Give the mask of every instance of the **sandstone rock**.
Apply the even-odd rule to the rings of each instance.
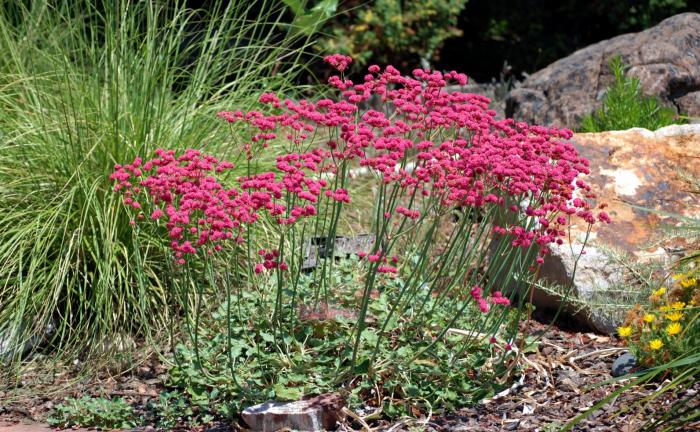
[[[571,227],[571,243],[552,248],[552,252],[541,268],[540,276],[545,280],[567,286],[576,267],[576,272],[570,292],[564,302],[569,313],[573,313],[578,320],[601,332],[613,333],[624,317],[624,309],[614,306],[649,296],[649,287],[640,287],[640,291],[629,290],[638,279],[634,273],[634,266],[643,266],[644,272],[657,266],[662,273],[674,259],[693,247],[685,237],[669,237],[659,227],[679,223],[672,215],[700,218],[700,195],[689,192],[690,187],[682,176],[689,175],[700,178],[700,124],[665,127],[654,132],[643,129],[574,135],[573,140],[578,150],[590,160],[592,173],[586,178],[598,196],[598,202],[608,202],[607,210],[614,222],[610,224],[596,224],[588,237],[585,255],[578,256],[586,236],[587,224],[573,218]],[[561,298],[543,289],[535,289],[533,302],[543,308],[557,308]],[[615,254],[624,254],[632,267],[615,258]],[[590,305],[586,310],[577,311],[577,306]]]
[[[684,13],[664,20],[656,26],[641,32],[621,35],[584,48],[552,64],[528,77],[519,88],[512,90],[506,98],[506,115],[515,119],[540,124],[574,128],[578,127],[582,117],[600,107],[604,92],[613,79],[607,64],[613,57],[620,55],[624,64],[630,65],[629,74],[638,77],[646,94],[657,96],[665,103],[676,106],[682,113],[700,117],[700,24],[700,13]]]
[[[252,431],[271,432],[281,430],[307,431],[312,432],[330,430],[334,430],[337,422],[341,417],[341,411],[345,404],[344,399],[338,393],[328,393],[308,399],[292,402],[270,401],[246,409],[240,414]]]

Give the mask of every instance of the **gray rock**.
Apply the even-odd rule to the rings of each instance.
[[[626,352],[620,356],[613,362],[612,367],[612,376],[619,377],[631,373],[637,365],[636,357],[632,353]]]
[[[16,358],[23,357],[29,354],[35,349],[48,340],[56,331],[57,324],[55,321],[47,324],[44,328],[43,334],[34,334],[27,337],[21,333],[25,331],[23,327],[19,332],[16,328],[9,327],[0,328],[0,363]]]
[[[539,124],[573,128],[577,128],[583,116],[592,112],[600,106],[605,91],[613,79],[607,64],[613,57],[620,55],[624,64],[631,66],[628,73],[639,78],[644,92],[659,97],[666,105],[674,106],[683,113],[700,117],[700,13],[684,13],[664,20],[656,26],[641,32],[621,35],[595,44],[580,50],[531,75],[517,88],[511,91],[506,98],[506,116],[522,121]]]
[[[338,393],[328,393],[308,399],[292,402],[270,401],[247,408],[240,414],[252,431],[269,432],[281,430],[289,430],[315,432],[335,429],[336,425],[342,414],[342,409],[345,405],[344,399]]]
[[[700,90],[698,91],[690,92],[676,99],[675,102],[679,109],[681,113],[688,113],[695,112],[700,105]],[[697,121],[697,118],[694,120]]]
[[[624,317],[624,311],[620,314],[611,313],[602,308],[591,307],[591,305],[604,302],[599,295],[623,284],[625,280],[624,267],[610,259],[603,251],[589,244],[585,248],[585,255],[580,255],[582,244],[582,238],[573,246],[573,254],[569,245],[553,246],[552,252],[546,259],[540,270],[540,275],[549,282],[567,288],[553,293],[549,293],[542,289],[535,289],[533,296],[533,303],[538,307],[551,310],[562,308],[564,316],[570,315],[584,326],[606,334],[611,334],[615,332],[616,328]]]

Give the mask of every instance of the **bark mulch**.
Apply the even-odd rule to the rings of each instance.
[[[588,333],[569,332],[531,321],[528,325],[531,334],[541,334],[538,351],[525,356],[525,362],[529,367],[520,379],[511,388],[475,407],[462,409],[454,415],[412,422],[414,426],[420,423],[424,431],[539,431],[548,432],[559,431],[569,422],[630,381],[624,379],[615,381],[610,374],[613,361],[625,351],[622,344],[614,338]],[[700,383],[696,382],[692,388],[684,389],[677,393],[664,395],[646,404],[639,404],[640,400],[656,391],[665,382],[661,381],[643,386],[634,387],[613,399],[575,426],[573,430],[597,432],[610,431],[631,432],[640,430],[648,420],[659,417],[675,399],[691,396],[696,409],[700,411]],[[700,431],[700,421],[686,426],[678,431]],[[406,427],[393,430],[397,431],[410,430]]]
[[[536,350],[524,356],[525,372],[513,386],[479,405],[445,416],[433,415],[428,418],[399,420],[394,422],[378,421],[367,424],[373,431],[409,432],[428,431],[480,432],[503,431],[536,431],[549,432],[560,431],[568,421],[578,416],[629,381],[625,380],[612,381],[610,373],[612,362],[625,350],[619,341],[614,338],[588,333],[573,332],[531,321],[523,327],[529,334],[539,336],[539,343]],[[22,422],[43,422],[50,414],[53,406],[66,396],[80,397],[84,395],[122,397],[138,407],[144,407],[162,392],[166,369],[153,356],[149,358],[130,359],[130,363],[139,365],[131,369],[76,381],[72,370],[54,371],[47,380],[47,371],[33,375],[30,370],[12,393],[0,391],[0,432],[11,432],[34,429],[9,429],[10,425],[18,425]],[[695,396],[691,401],[700,411],[700,382],[675,394],[670,393],[641,406],[638,402],[664,384],[660,381],[636,387],[615,398],[577,425],[573,430],[597,432],[610,431],[630,432],[638,431],[647,420],[660,416],[677,397]],[[361,423],[349,416],[337,430],[346,432],[368,430]],[[220,422],[204,429],[213,432],[241,430]],[[700,431],[699,421],[678,431]]]

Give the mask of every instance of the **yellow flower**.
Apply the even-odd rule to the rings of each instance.
[[[655,315],[651,314],[645,314],[643,318],[644,321],[648,323],[652,323],[655,319],[656,318]]]
[[[676,274],[671,277],[675,280],[678,280],[686,276],[684,275],[686,274],[680,273],[678,274]]]
[[[666,289],[665,287],[661,287],[657,290],[653,291],[652,295],[657,296],[661,296],[666,293]]]
[[[671,308],[675,310],[680,310],[684,308],[686,303],[679,301],[672,304],[671,303]]]
[[[666,312],[670,310],[671,308],[670,306],[666,305],[659,307],[659,310],[663,312]]]
[[[666,318],[669,320],[674,322],[679,321],[684,317],[684,314],[682,312],[676,311],[666,315]]]
[[[673,336],[676,335],[680,332],[682,328],[680,324],[676,322],[673,323],[668,325],[666,329],[666,331],[669,336]]]
[[[655,339],[649,342],[649,348],[653,350],[658,350],[662,348],[664,344],[663,343],[660,339]]]
[[[683,280],[679,283],[685,288],[688,288],[697,284],[697,280],[694,278],[689,278],[687,279]]]
[[[629,337],[632,333],[632,328],[628,326],[626,327],[619,327],[618,330],[618,335],[621,337]]]
[[[369,27],[368,26],[367,24],[360,24],[359,25],[355,25],[352,29],[356,32],[363,32],[367,31]]]

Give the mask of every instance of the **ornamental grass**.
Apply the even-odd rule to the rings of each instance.
[[[111,191],[109,176],[115,163],[153,152],[157,148],[207,147],[226,155],[227,128],[217,127],[216,113],[232,105],[257,106],[257,96],[264,88],[292,92],[297,88],[290,80],[302,68],[298,60],[308,41],[305,33],[282,29],[286,10],[276,2],[219,1],[207,11],[188,8],[185,2],[40,1],[4,2],[0,10],[0,159],[0,338],[5,356],[17,358],[28,348],[49,343],[73,353],[84,353],[110,339],[129,334],[143,336],[159,332],[169,320],[167,264],[161,245],[163,239],[140,233],[141,261],[136,267],[129,220],[120,200]],[[255,12],[257,20],[248,19]]]

